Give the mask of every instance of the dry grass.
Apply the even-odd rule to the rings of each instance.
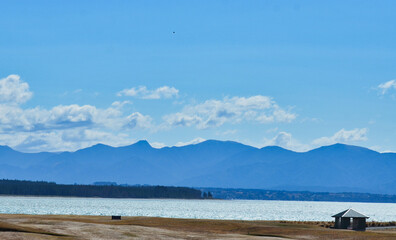
[[[185,236],[182,234],[191,233],[199,236],[207,235],[214,236],[224,234],[231,234],[241,236],[260,236],[299,239],[360,239],[364,240],[373,239],[385,240],[396,239],[396,232],[378,232],[374,231],[360,232],[345,230],[339,230],[327,228],[332,222],[299,222],[277,221],[248,221],[226,220],[179,219],[148,217],[123,217],[122,220],[110,220],[110,217],[96,216],[75,216],[53,215],[0,215],[0,231],[17,231],[57,236],[64,238],[71,237],[68,235],[64,235],[53,232],[52,225],[58,222],[70,222],[83,224],[90,224],[91,230],[95,232],[95,227],[100,228],[105,225],[109,227],[114,226],[114,228],[119,227],[138,226],[145,227],[150,234],[150,229],[162,229],[171,231],[173,233],[180,233],[180,236]],[[132,238],[139,238],[139,235],[133,232],[123,231],[122,235]],[[39,223],[44,224],[48,223],[47,227],[44,231]],[[39,228],[29,226],[40,226]],[[14,221],[12,224],[6,223]],[[14,223],[18,220],[19,224]]]
[[[377,222],[373,221],[371,222],[367,222],[367,226],[370,227],[385,227],[396,226],[396,221],[386,222]]]
[[[66,239],[70,238],[71,236],[56,233],[47,231],[42,229],[35,228],[23,226],[18,225],[0,221],[0,235],[2,231],[3,232],[11,232],[26,233],[30,233],[42,235],[46,235],[53,236]]]

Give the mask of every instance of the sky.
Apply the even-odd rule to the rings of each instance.
[[[23,152],[60,151],[73,151],[99,143],[123,147],[145,138],[153,147],[180,146],[211,139],[236,141],[257,147],[275,145],[296,151],[306,151],[321,146],[342,143],[367,147],[380,152],[396,151],[396,54],[395,1],[249,1],[201,1],[83,1],[16,1],[0,1],[0,145],[6,145]]]

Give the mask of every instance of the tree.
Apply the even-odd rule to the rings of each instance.
[[[203,192],[203,199],[207,199],[208,198],[208,194],[205,192]]]
[[[207,197],[209,199],[213,199],[213,196],[211,192],[208,192]]]

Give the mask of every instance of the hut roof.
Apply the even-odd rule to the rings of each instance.
[[[338,217],[355,218],[369,218],[369,217],[360,213],[359,213],[356,211],[350,208],[351,209],[348,209],[332,216],[333,217]]]

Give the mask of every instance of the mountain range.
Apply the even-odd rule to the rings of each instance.
[[[107,181],[130,184],[164,185],[198,187],[239,188],[303,191],[340,192],[360,192],[390,194],[396,194],[396,153],[380,153],[366,148],[342,144],[336,144],[322,147],[305,152],[296,152],[275,146],[260,148],[251,147],[237,142],[210,140],[195,144],[179,147],[152,148],[147,141],[143,140],[131,145],[122,147],[112,147],[107,145],[99,144],[73,152],[47,153],[23,153],[6,146],[0,146],[0,178],[7,179],[40,180],[65,183],[89,184],[99,181]]]

